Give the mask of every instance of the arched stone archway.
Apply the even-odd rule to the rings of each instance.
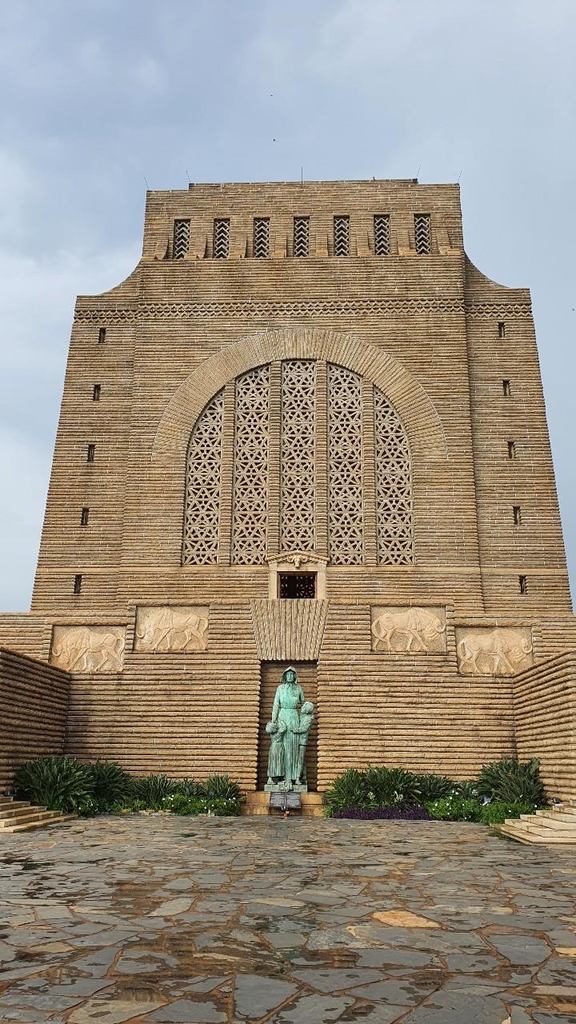
[[[440,460],[447,459],[447,446],[440,418],[431,400],[421,385],[400,362],[388,353],[352,334],[330,330],[302,328],[298,329],[275,329],[245,336],[204,361],[179,388],[164,411],[158,426],[152,451],[152,462],[169,458],[181,459],[183,471],[191,429],[209,400],[229,381],[255,367],[278,360],[297,359],[317,359],[338,364],[365,378],[381,389],[395,408],[407,432],[413,457]]]

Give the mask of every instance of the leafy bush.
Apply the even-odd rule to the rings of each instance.
[[[430,820],[430,815],[424,807],[412,805],[397,805],[372,808],[362,808],[354,807],[334,812],[333,817],[342,819],[343,818],[363,820],[374,820],[378,819],[391,820]]]
[[[178,815],[187,815],[210,814],[218,816],[233,815],[239,815],[241,811],[240,800],[233,798],[208,798],[188,797],[181,793],[175,793],[164,800],[164,808]]]
[[[400,767],[390,768],[368,766],[364,774],[368,790],[367,794],[369,802],[368,806],[379,807],[398,805],[405,803],[415,804],[420,798],[420,785],[418,776]]]
[[[480,821],[484,824],[488,825],[501,824],[508,818],[516,818],[523,814],[529,814],[533,813],[535,809],[533,805],[524,803],[510,803],[502,801],[492,801],[482,806],[480,817]]]
[[[205,792],[203,784],[192,779],[184,779],[182,780],[177,780],[174,785],[174,795],[178,794],[190,799],[198,799],[205,796]]]
[[[324,808],[326,816],[333,816],[334,812],[354,807],[360,808],[369,806],[368,787],[365,773],[355,769],[351,768],[344,771],[341,775],[337,776],[332,785],[324,794]]]
[[[224,800],[234,800],[239,801],[240,797],[240,790],[238,784],[230,779],[229,775],[226,774],[222,775],[210,775],[204,784],[203,788],[205,796],[209,799]]]
[[[132,781],[129,775],[117,764],[113,762],[103,762],[99,760],[86,766],[92,799],[95,807],[95,813],[113,810],[124,802],[131,792]]]
[[[502,759],[502,760],[483,766],[478,778],[478,792],[494,800],[498,800],[510,803],[520,803],[540,806],[546,803],[546,795],[544,787],[539,775],[539,762],[536,758],[524,764],[515,759]]]
[[[464,781],[453,783],[453,791],[463,798],[468,799],[477,799],[479,795],[478,784],[476,780],[471,781]]]
[[[84,765],[72,758],[64,756],[43,758],[28,762],[19,768],[14,779],[14,790],[17,797],[48,808],[88,816],[114,810],[131,813],[147,810],[168,810],[178,814],[196,814],[237,815],[241,813],[240,788],[228,775],[211,775],[204,785],[192,779],[174,781],[162,773],[133,778],[116,763],[98,761]]]
[[[66,756],[60,757],[46,757],[27,762],[17,769],[14,780],[14,791],[17,799],[24,799],[52,810],[57,810],[67,813],[77,812],[82,806],[87,805],[91,798],[91,786],[87,766],[83,765],[73,758]]]
[[[457,785],[453,780],[446,776],[438,775],[429,773],[417,774],[420,797],[423,802],[432,801],[447,796],[454,791]]]
[[[145,801],[132,796],[129,796],[123,803],[118,812],[124,814],[131,813],[136,813],[147,810],[147,805]]]
[[[132,784],[134,797],[139,801],[143,801],[147,809],[156,810],[162,809],[163,805],[163,801],[174,793],[176,784],[163,773],[159,773],[135,778]]]
[[[477,798],[464,798],[455,793],[454,794],[438,799],[427,804],[427,809],[432,819],[455,821],[470,821],[477,822],[481,820],[482,804]]]

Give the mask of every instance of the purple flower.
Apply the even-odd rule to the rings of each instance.
[[[377,808],[366,808],[350,807],[343,810],[335,811],[332,816],[335,818],[347,819],[370,820],[382,819],[387,820],[432,820],[426,809],[420,806],[408,805],[399,805],[397,806],[388,806]]]

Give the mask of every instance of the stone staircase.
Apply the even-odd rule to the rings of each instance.
[[[77,816],[70,814],[64,814],[58,811],[52,811],[40,806],[35,806],[26,801],[17,801],[7,797],[0,797],[0,836],[4,833],[11,833],[25,831],[71,820]]]
[[[576,800],[570,800],[553,808],[537,811],[533,814],[522,816],[516,819],[507,819],[503,825],[493,826],[497,831],[522,843],[546,845],[550,844],[561,845],[576,844]]]

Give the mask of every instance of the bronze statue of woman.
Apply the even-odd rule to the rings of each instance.
[[[283,781],[286,788],[290,788],[299,782],[299,750],[300,738],[298,731],[300,722],[299,707],[305,703],[304,693],[299,683],[296,670],[290,665],[283,673],[281,682],[277,688],[274,700],[271,719],[272,731],[280,733],[283,751]]]

